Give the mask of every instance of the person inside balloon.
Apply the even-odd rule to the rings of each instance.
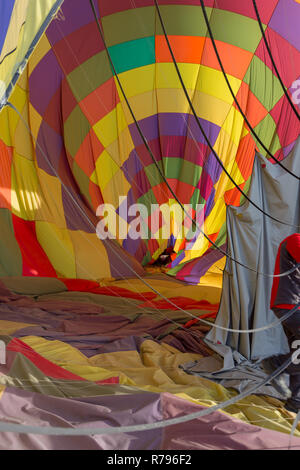
[[[287,274],[279,277],[274,277],[271,295],[270,307],[279,319],[286,315],[288,311],[298,306],[298,309],[288,318],[282,322],[282,325],[288,341],[290,352],[284,355],[276,355],[266,359],[261,363],[266,373],[271,374],[281,366],[290,357],[291,362],[281,375],[272,380],[272,385],[286,399],[285,408],[288,410],[297,413],[300,409],[300,233],[294,233],[283,240],[278,249],[275,265],[275,270],[274,275]],[[289,374],[289,388],[285,380],[284,374]]]

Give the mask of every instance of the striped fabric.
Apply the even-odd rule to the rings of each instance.
[[[65,0],[57,17],[53,20],[38,44],[12,96],[12,101],[30,127],[32,137],[14,111],[5,109],[0,116],[1,187],[0,191],[1,219],[9,242],[0,259],[15,258],[15,264],[1,262],[3,273],[97,279],[135,276],[133,269],[143,272],[141,267],[153,262],[168,245],[173,245],[177,254],[169,267],[169,274],[191,283],[217,283],[224,265],[222,254],[200,233],[189,244],[176,228],[176,214],[170,238],[164,239],[160,233],[167,220],[148,230],[148,239],[122,239],[103,244],[95,235],[96,208],[104,202],[115,206],[117,220],[122,221],[123,214],[132,203],[144,204],[149,212],[144,224],[147,230],[156,205],[174,205],[174,199],[146,150],[114,76],[88,0]],[[182,89],[152,0],[98,0],[95,4],[104,32],[106,43],[115,68],[139,124],[168,183],[182,204],[191,204],[194,216],[197,203],[203,208],[199,214],[206,235],[223,250],[226,242],[226,204],[240,205],[244,199],[217,162],[195,120]],[[171,46],[200,121],[213,147],[228,172],[244,192],[249,188],[255,151],[266,152],[255,140],[231,95],[215,55],[207,30],[199,0],[160,0],[159,5]],[[232,0],[206,0],[205,5],[218,50],[232,88],[241,107],[255,131],[272,154],[281,161],[290,153],[299,135],[299,123],[285,96],[268,55],[251,0],[240,2]],[[285,87],[290,94],[300,75],[299,4],[293,0],[259,0],[257,4],[267,39]],[[1,30],[2,58],[10,37],[11,18],[18,2],[8,1],[3,11],[4,25]],[[43,2],[48,8],[56,6],[58,2]],[[47,15],[36,12],[42,23]],[[119,196],[128,198],[121,205]],[[33,2],[21,2],[31,8]]]

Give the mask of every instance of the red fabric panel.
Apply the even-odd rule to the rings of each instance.
[[[56,272],[50,262],[45,252],[39,243],[36,236],[35,221],[27,221],[20,218],[13,214],[12,213],[13,226],[16,239],[19,245],[23,261],[23,269],[22,274],[25,276],[55,277],[57,277]]]
[[[130,298],[138,300],[150,300],[155,298],[156,294],[152,292],[137,292],[128,290],[124,288],[113,286],[100,286],[98,282],[81,279],[66,279],[60,278],[59,280],[65,284],[69,291],[73,291],[88,292],[103,295],[107,295],[117,297],[123,297]]]
[[[211,304],[204,300],[194,300],[189,298],[183,297],[174,297],[168,299],[179,307],[185,309],[198,309],[211,311],[212,313],[209,314],[210,317],[217,313],[220,304]],[[159,309],[173,309],[171,310],[177,309],[166,300],[162,299],[155,301],[150,301],[146,302],[141,305],[143,307],[152,307],[154,306]]]
[[[300,263],[300,234],[296,233],[289,237],[289,238],[286,245],[287,250],[290,254],[296,261],[298,263]]]
[[[27,358],[39,369],[47,376],[53,378],[57,379],[76,380],[85,381],[87,380],[70,372],[46,359],[36,352],[28,345],[19,339],[15,338],[7,345],[7,350],[16,352],[21,353]],[[119,383],[118,377],[113,377],[102,381],[95,382],[98,384],[113,383]]]
[[[272,287],[271,296],[270,308],[272,309],[274,306],[274,304],[276,297],[278,289],[280,278],[274,278]],[[280,245],[278,251],[275,263],[275,266],[274,275],[276,275],[280,274],[280,256],[282,244],[283,244],[285,240],[283,240]]]
[[[282,245],[287,241],[286,247],[290,254],[295,258],[297,262],[300,262],[299,256],[300,252],[300,234],[296,233],[284,239],[279,246],[276,259],[275,266],[274,275],[280,274],[280,260]],[[280,281],[280,278],[274,278],[272,288],[271,295],[270,308],[273,309],[275,302],[276,297]],[[276,308],[290,309],[294,307],[294,305],[286,304],[276,305]]]

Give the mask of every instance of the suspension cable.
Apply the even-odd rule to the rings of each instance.
[[[225,80],[229,90],[233,98],[235,103],[244,119],[251,132],[269,156],[276,161],[279,166],[281,167],[292,176],[299,180],[300,180],[300,177],[296,175],[290,170],[283,165],[279,159],[275,157],[265,145],[258,135],[249,121],[242,108],[233,90],[223,65],[215,40],[210,24],[207,14],[205,6],[203,0],[200,0],[202,10],[212,44],[218,61]]]
[[[256,15],[262,35],[265,44],[270,58],[275,71],[282,88],[285,95],[296,116],[300,122],[300,115],[289,95],[287,90],[284,84],[278,69],[277,67],[272,53],[268,42],[266,36],[262,23],[261,19],[256,2],[256,0],[252,0],[252,1]]]
[[[201,124],[187,90],[177,63],[169,40],[165,27],[157,0],[154,0],[156,8],[166,41],[175,67],[176,71],[184,92],[192,111],[198,125],[204,137],[206,142],[220,166],[239,192],[244,196],[246,200],[258,210],[266,216],[275,221],[281,224],[297,228],[298,230],[299,226],[297,225],[291,224],[285,221],[278,219],[267,213],[251,200],[248,196],[239,186],[232,177],[225,167],[220,158],[217,154]]]
[[[219,247],[201,228],[195,220],[186,212],[184,207],[171,187],[168,182],[160,168],[157,161],[154,156],[148,143],[146,138],[143,133],[137,121],[134,113],[126,95],[124,89],[114,66],[113,62],[106,44],[103,32],[100,23],[98,19],[97,14],[93,0],[89,0],[91,5],[101,38],[109,60],[112,70],[115,75],[117,81],[125,101],[127,105],[138,131],[147,150],[161,177],[166,184],[174,198],[178,203],[186,215],[191,220],[193,224],[197,229],[211,244],[216,249],[225,256],[232,261],[245,268],[257,274],[272,278],[277,277],[282,277],[289,274],[295,270],[297,266],[290,271],[285,273],[277,274],[272,274],[260,272],[255,269],[248,266],[237,260],[230,255]]]

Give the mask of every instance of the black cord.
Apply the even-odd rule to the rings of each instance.
[[[238,101],[229,81],[226,73],[221,59],[216,45],[214,36],[210,25],[205,6],[203,0],[200,0],[201,6],[206,24],[208,29],[209,35],[212,42],[215,53],[222,71],[223,75],[228,87],[231,94],[239,110],[251,132],[256,139],[270,157],[275,160],[280,167],[281,167],[292,176],[299,180],[300,180],[300,177],[296,175],[282,164],[280,160],[275,157],[264,144],[252,126],[242,109]]]
[[[274,217],[267,213],[262,209],[248,197],[246,193],[240,188],[230,174],[226,169],[221,160],[214,149],[203,128],[198,117],[188,93],[183,80],[170,43],[161,14],[158,4],[157,0],[154,0],[156,8],[166,41],[171,55],[182,87],[189,104],[193,113],[197,123],[209,147],[217,161],[230,180],[241,194],[245,197],[246,200],[258,210],[266,216],[275,221],[281,224],[293,227],[299,229],[299,226],[280,220]]]
[[[206,239],[221,253],[227,258],[239,265],[247,269],[252,272],[268,277],[272,278],[283,277],[293,272],[297,267],[297,266],[286,272],[277,275],[260,272],[248,266],[237,260],[223,250],[212,240],[203,231],[196,222],[185,209],[184,207],[171,187],[168,182],[161,170],[150,148],[146,138],[143,133],[137,121],[120,80],[115,68],[105,40],[104,36],[97,14],[93,0],[89,0],[102,41],[105,49],[113,72],[115,76],[125,101],[127,105],[142,140],[147,149],[151,158],[161,177],[166,184],[171,193],[182,209],[186,215],[192,222],[199,232],[201,232]]]
[[[252,0],[258,23],[259,23],[260,28],[262,35],[264,41],[270,58],[275,71],[280,83],[285,95],[287,98],[293,110],[299,121],[300,121],[300,115],[294,104],[291,99],[283,82],[273,56],[264,31],[261,19],[259,13],[257,5],[255,0]]]

